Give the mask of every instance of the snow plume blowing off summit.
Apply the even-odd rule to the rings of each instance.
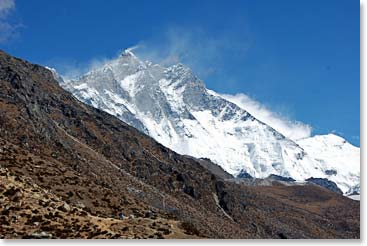
[[[358,190],[360,173],[359,162],[359,148],[353,146],[343,139],[332,134],[310,138],[311,127],[302,123],[285,120],[245,95],[221,95],[206,88],[204,83],[196,76],[190,68],[180,63],[166,66],[139,59],[132,49],[127,49],[117,58],[106,62],[102,65],[93,69],[76,79],[61,81],[61,85],[81,101],[112,114],[141,131],[149,135],[162,144],[181,154],[190,155],[199,158],[208,158],[234,176],[245,173],[255,178],[264,178],[274,174],[302,181],[312,177],[329,179],[337,184],[345,195]]]
[[[271,126],[276,130],[281,133],[288,138],[293,140],[297,140],[310,137],[312,130],[311,126],[298,121],[294,121],[290,120],[283,116],[270,110],[265,106],[259,102],[251,98],[247,94],[239,93],[234,95],[228,94],[218,94],[223,98],[237,105],[243,109],[246,110],[256,118],[261,121]]]

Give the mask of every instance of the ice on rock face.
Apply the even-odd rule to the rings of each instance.
[[[164,145],[181,154],[208,158],[221,166],[234,176],[243,173],[256,177],[263,178],[272,174],[293,178],[300,181],[312,177],[327,178],[333,181],[346,193],[350,189],[359,184],[359,149],[351,145],[341,138],[334,135],[319,136],[295,142],[285,137],[271,127],[258,120],[246,111],[235,104],[224,99],[214,92],[207,89],[202,81],[197,78],[189,68],[182,64],[166,67],[141,60],[133,54],[131,50],[126,50],[117,59],[113,60],[75,80],[64,81],[61,85],[75,95],[79,100],[112,114],[129,124],[152,137]]]

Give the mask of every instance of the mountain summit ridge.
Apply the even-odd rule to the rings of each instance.
[[[142,61],[130,50],[126,50],[116,59],[109,61],[99,68],[90,71],[78,79],[65,81],[60,84],[75,95],[79,100],[116,116],[130,125],[149,135],[162,144],[181,154],[185,154],[200,158],[208,158],[223,167],[226,171],[235,176],[241,173],[245,172],[254,177],[263,178],[273,174],[293,178],[299,182],[311,177],[320,178],[327,178],[335,182],[345,194],[359,184],[359,149],[347,148],[343,150],[348,152],[344,156],[352,156],[353,169],[345,170],[347,164],[343,165],[339,164],[333,169],[334,159],[332,155],[320,157],[321,153],[312,149],[306,140],[294,141],[285,137],[270,126],[258,120],[244,109],[207,89],[202,81],[194,74],[190,68],[180,63],[167,67],[149,62]],[[330,147],[322,150],[324,152],[333,149],[333,142]],[[327,171],[336,169],[332,175]]]

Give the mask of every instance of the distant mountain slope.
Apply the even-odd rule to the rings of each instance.
[[[359,238],[359,202],[342,196],[317,186],[286,186],[250,187],[226,181],[207,170],[196,160],[179,155],[111,115],[82,103],[60,87],[50,71],[44,68],[10,56],[0,50],[0,174],[14,177],[13,190],[8,183],[8,178],[0,178],[0,204],[5,206],[0,206],[0,238],[14,238],[34,236],[43,237],[50,233],[59,238],[75,237],[86,237],[91,229],[103,237],[105,232],[99,228],[109,221],[114,221],[113,234],[122,238],[129,234],[134,238],[158,237],[250,238]],[[22,207],[19,202],[30,194],[43,200],[37,204]],[[56,205],[66,204],[80,210],[67,213],[68,208],[53,208],[50,199],[57,199]],[[77,213],[72,228],[62,226],[68,224],[73,213]],[[91,217],[98,219],[90,224],[83,224],[83,219]],[[29,187],[39,187],[31,191]],[[51,218],[53,223],[47,224]],[[23,182],[29,182],[23,187]]]
[[[272,174],[293,178],[297,180],[304,180],[311,177],[325,178],[332,177],[325,172],[331,169],[338,171],[332,178],[345,193],[352,187],[359,184],[359,155],[356,151],[345,155],[353,154],[353,164],[348,173],[339,165],[333,166],[333,151],[324,159],[320,158],[317,151],[305,150],[303,146],[285,137],[271,127],[256,119],[244,109],[224,99],[214,92],[206,89],[204,84],[195,76],[189,68],[181,64],[166,67],[148,62],[143,62],[128,49],[116,59],[111,61],[96,69],[89,72],[77,80],[61,81],[61,85],[75,95],[79,100],[116,116],[130,125],[149,135],[162,144],[181,154],[190,155],[199,158],[207,158],[218,164],[226,171],[235,176],[241,173],[247,173],[253,177],[264,178]]]
[[[323,166],[324,172],[329,180],[336,182],[341,189],[349,194],[355,192],[360,193],[360,149],[352,145],[342,138],[333,134],[329,134],[327,135],[319,135],[297,141],[298,144],[311,156]]]

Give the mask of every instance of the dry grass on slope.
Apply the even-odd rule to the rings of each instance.
[[[71,205],[65,202],[57,196],[33,183],[31,179],[17,176],[10,173],[8,169],[0,167],[0,238],[112,238],[191,238],[192,236],[185,234],[184,229],[181,229],[177,221],[160,218],[153,219],[149,218],[129,218],[119,219],[94,216],[80,208]]]

